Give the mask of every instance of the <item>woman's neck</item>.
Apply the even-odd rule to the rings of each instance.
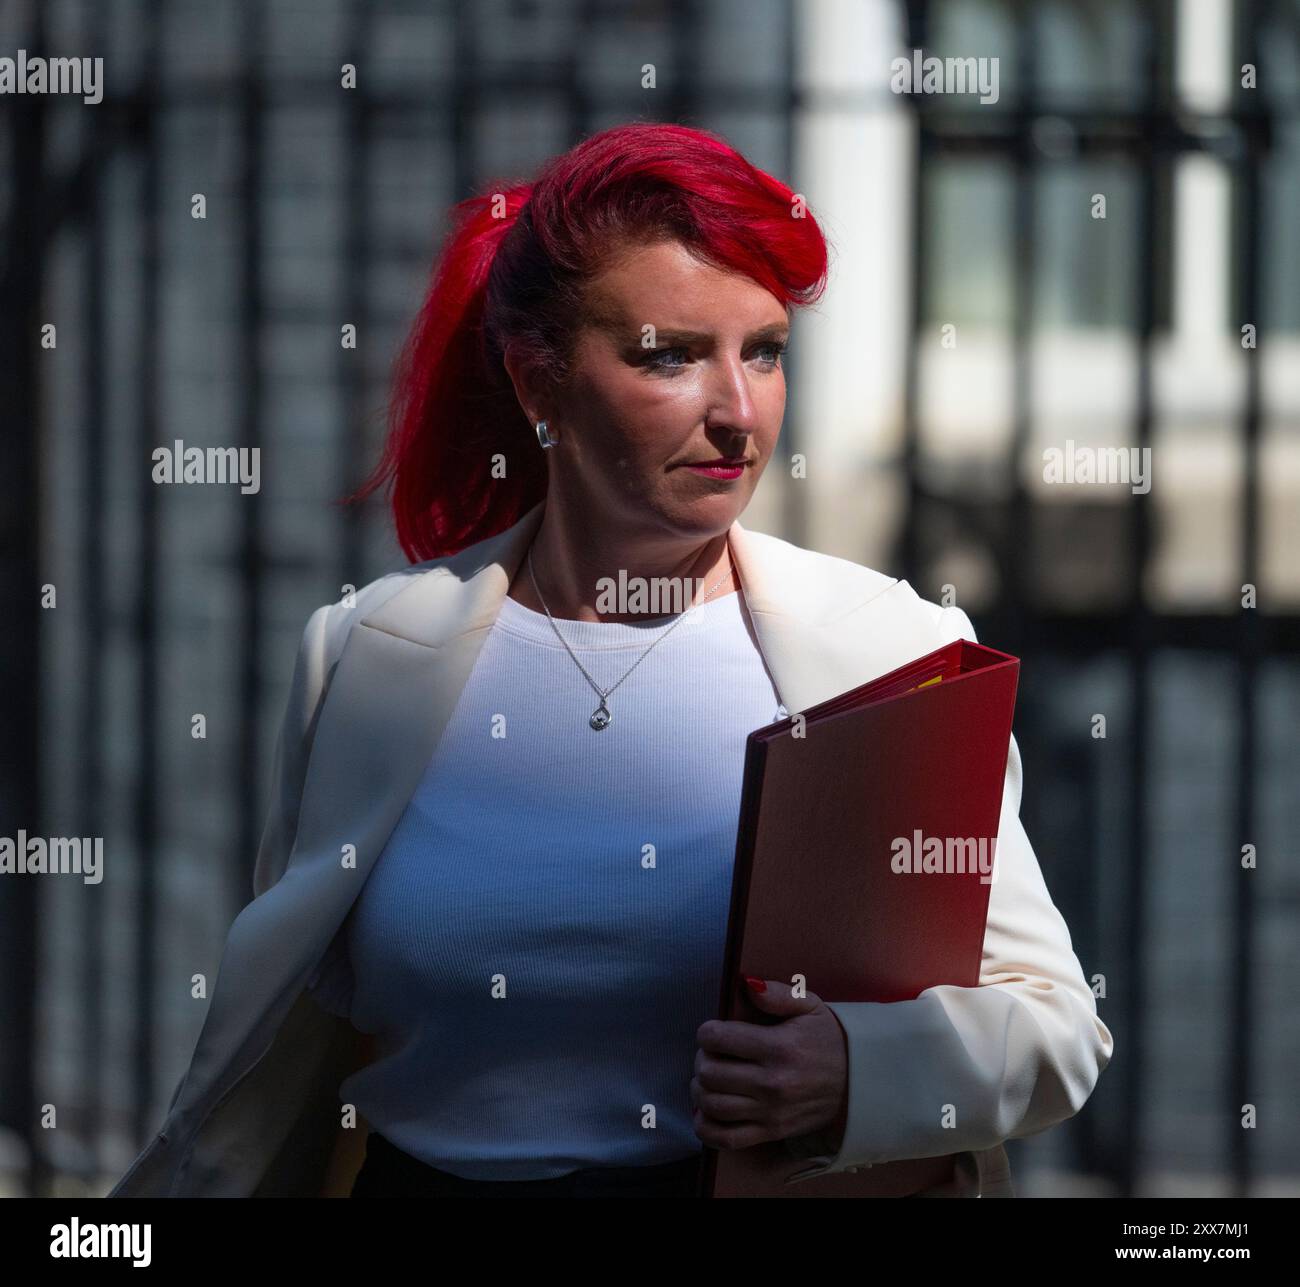
[[[509,597],[524,606],[562,620],[634,623],[679,612],[708,596],[710,601],[741,589],[725,532],[701,541],[648,537],[627,531],[596,533],[587,525],[566,521],[548,504],[530,550],[526,552],[508,591]],[[529,554],[540,595],[529,571]]]

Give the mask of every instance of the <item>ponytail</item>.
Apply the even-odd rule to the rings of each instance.
[[[535,454],[519,450],[528,426],[503,366],[492,363],[483,339],[488,277],[498,249],[528,197],[532,185],[519,185],[504,192],[473,196],[452,207],[449,230],[423,303],[395,364],[388,418],[390,428],[379,464],[364,485],[348,500],[359,501],[389,481],[397,540],[410,562],[443,556],[512,524],[546,494],[545,463]],[[507,479],[492,479],[494,458],[508,460]]]

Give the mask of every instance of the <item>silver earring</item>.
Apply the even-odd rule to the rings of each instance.
[[[540,445],[544,450],[554,447],[559,440],[558,435],[549,431],[547,420],[540,420],[536,426],[536,433]]]

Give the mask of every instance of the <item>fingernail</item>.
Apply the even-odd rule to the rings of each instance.
[[[744,976],[746,985],[755,993],[763,993],[767,990],[765,980],[751,976]]]

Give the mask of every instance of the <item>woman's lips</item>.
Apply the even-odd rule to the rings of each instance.
[[[684,467],[707,477],[725,480],[733,480],[740,477],[745,467],[744,463],[732,465],[703,465],[689,464]]]

